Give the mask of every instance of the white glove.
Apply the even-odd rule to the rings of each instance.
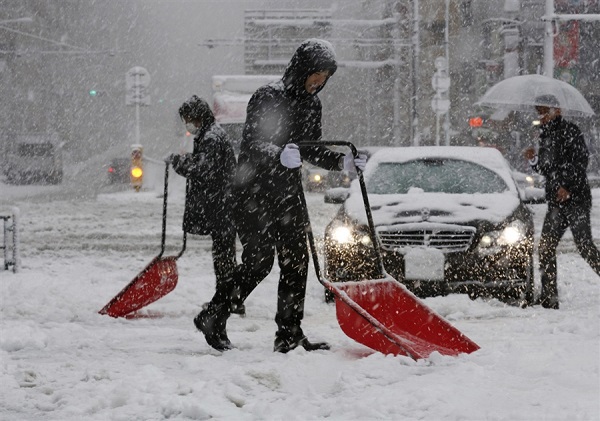
[[[367,161],[367,155],[360,152],[355,159],[352,154],[346,154],[344,157],[343,169],[346,171],[356,171],[357,167],[360,171],[364,171]]]
[[[302,164],[301,157],[298,145],[291,143],[285,146],[280,155],[280,161],[282,165],[286,167],[291,169],[300,167]]]

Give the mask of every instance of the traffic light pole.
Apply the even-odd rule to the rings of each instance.
[[[139,102],[136,102],[135,107],[135,114],[136,120],[135,133],[136,143],[140,145],[140,107]]]
[[[420,146],[420,133],[418,107],[419,83],[419,65],[420,43],[419,24],[420,26],[419,5],[419,0],[413,0],[413,23],[412,46],[412,61],[411,70],[412,82],[411,105],[411,138],[413,146]]]
[[[126,85],[127,89],[126,94],[126,105],[135,105],[135,138],[136,144],[140,144],[140,105],[150,105],[150,97],[147,92],[147,88],[150,82],[150,74],[144,67],[136,66],[126,72]]]

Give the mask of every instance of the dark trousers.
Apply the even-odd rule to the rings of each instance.
[[[303,318],[308,264],[308,254],[304,224],[299,198],[294,196],[271,206],[266,206],[265,201],[258,199],[247,199],[237,208],[238,234],[243,247],[242,263],[236,267],[229,281],[219,285],[211,304],[226,309],[241,305],[250,294],[271,271],[276,254],[280,270],[280,276],[278,285],[276,322],[281,335],[300,332],[300,323]]]
[[[571,228],[575,244],[580,254],[600,277],[600,253],[593,241],[591,233],[590,218],[591,205],[580,205],[569,203],[563,206],[549,205],[544,221],[539,244],[539,253],[542,289],[542,300],[558,300],[556,251],[557,247],[567,228]]]
[[[236,266],[236,246],[235,242],[236,234],[235,229],[230,229],[232,230],[220,231],[211,233],[212,241],[212,251],[213,263],[217,286],[221,283],[226,282],[231,275]]]

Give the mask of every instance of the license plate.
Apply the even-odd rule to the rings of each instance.
[[[444,255],[440,250],[427,248],[419,249],[411,249],[407,254],[404,255],[405,265],[405,279],[414,280],[444,280],[444,270],[445,260]]]

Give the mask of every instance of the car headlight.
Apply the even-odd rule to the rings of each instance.
[[[321,181],[322,180],[322,176],[319,174],[315,174],[311,176],[311,177],[313,181],[313,182],[317,182],[317,183]]]
[[[498,248],[502,246],[513,246],[519,244],[526,238],[527,232],[527,227],[521,220],[514,220],[503,229],[496,231],[492,231],[484,234],[479,243],[479,247],[480,251],[488,251],[492,252],[497,251]]]
[[[511,245],[516,244],[523,240],[525,234],[524,227],[519,226],[515,224],[516,225],[511,225],[506,227],[501,233],[498,239],[498,243],[501,245]]]
[[[528,174],[525,178],[525,179],[527,183],[530,187],[534,187],[535,183],[535,180],[533,176],[529,175]]]
[[[336,242],[342,244],[347,244],[353,241],[353,237],[352,232],[348,227],[344,226],[340,226],[333,229],[331,233],[331,238]]]
[[[334,228],[330,231],[330,238],[336,243],[342,245],[349,245],[359,243],[363,245],[367,246],[371,244],[370,236],[366,233],[360,230],[356,230],[344,225],[341,225]]]

